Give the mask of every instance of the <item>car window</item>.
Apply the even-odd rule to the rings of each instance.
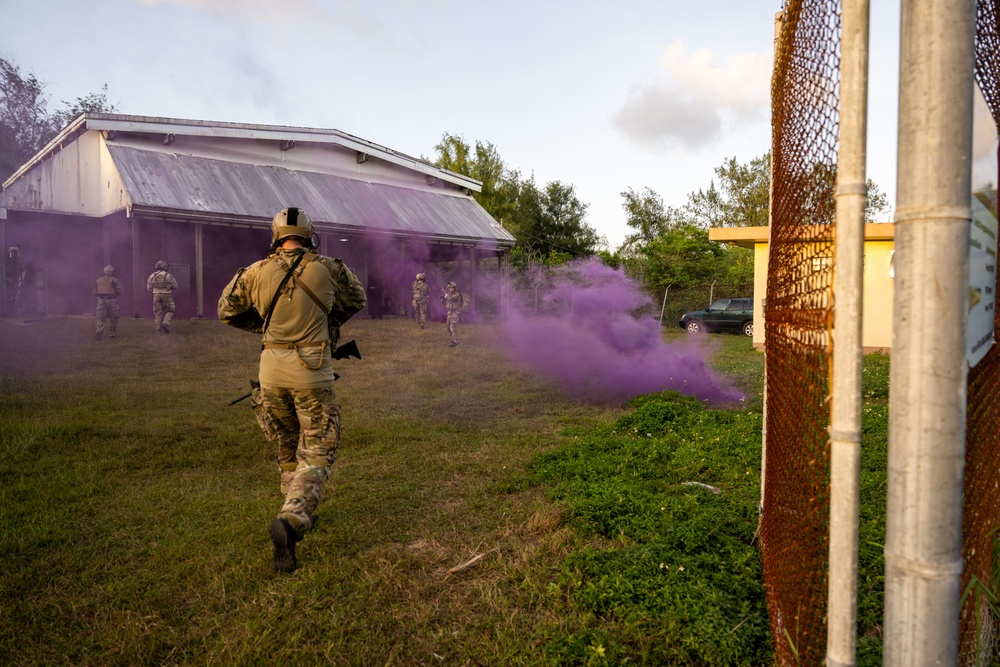
[[[708,310],[727,310],[729,303],[730,299],[721,299],[716,301],[709,306]]]
[[[739,299],[734,299],[733,308],[740,310],[752,310],[752,299],[743,298]]]

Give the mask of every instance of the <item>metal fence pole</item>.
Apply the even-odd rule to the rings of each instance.
[[[866,201],[866,138],[869,0],[844,0],[842,12],[841,68],[835,247],[832,399],[830,432],[831,463],[828,604],[827,667],[856,666],[856,648],[859,494],[861,435],[862,324],[864,233]]]
[[[665,308],[668,292],[669,294],[670,284],[666,288],[664,295],[659,322],[659,325],[662,329],[662,324]]]
[[[953,665],[957,663],[961,559],[961,539],[967,367],[965,351],[968,292],[968,249],[971,189],[975,0],[902,0],[901,23],[898,173],[897,187],[893,360],[891,366],[883,665]]]

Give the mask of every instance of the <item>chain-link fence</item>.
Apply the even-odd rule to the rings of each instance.
[[[777,664],[820,664],[824,657],[829,503],[828,392],[832,312],[833,223],[836,161],[840,7],[834,0],[788,0],[777,44],[772,92],[773,140],[772,221],[767,295],[765,305],[767,396],[764,490],[760,533]],[[998,639],[997,594],[1000,590],[1000,411],[1000,348],[995,348],[969,373],[964,501],[962,603],[960,623],[960,665],[987,665],[996,660]],[[997,0],[978,0],[977,79],[995,120],[1000,121],[1000,36]]]
[[[766,393],[764,487],[760,531],[761,552],[777,663],[784,665],[819,665],[825,656],[829,503],[828,392],[832,306],[834,198],[837,152],[840,24],[840,8],[837,0],[789,0],[786,4],[777,42],[772,87],[772,200],[768,279],[765,305],[766,359]]]

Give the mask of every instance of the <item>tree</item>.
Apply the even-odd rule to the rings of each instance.
[[[599,242],[597,232],[585,221],[587,206],[577,199],[574,186],[553,181],[540,190],[532,177],[525,180],[518,171],[509,169],[501,158],[495,146],[488,142],[476,142],[474,150],[461,136],[445,133],[435,148],[437,156],[433,163],[437,166],[468,176],[482,182],[482,191],[474,195],[477,201],[518,240],[518,249],[511,256],[516,265],[519,258],[533,257],[533,261],[547,263],[561,263],[567,257],[593,254]]]
[[[743,165],[737,162],[734,157],[728,158],[714,170],[719,182],[718,189],[713,179],[707,190],[700,190],[690,194],[685,208],[692,218],[705,227],[767,226],[770,192],[770,152]]]
[[[33,74],[23,76],[16,65],[0,57],[0,181],[4,180],[39,150],[52,134],[50,121],[46,109],[47,101],[43,94],[43,86]]]
[[[107,96],[107,87],[105,83],[99,93],[91,93],[84,97],[78,98],[72,103],[63,100],[64,108],[52,114],[51,118],[53,129],[57,133],[82,113],[113,113],[117,112],[117,106],[109,102]]]
[[[558,251],[575,256],[592,255],[595,251],[599,240],[596,230],[586,222],[587,205],[580,202],[576,195],[574,186],[553,181],[547,184],[540,198],[540,214],[526,230],[522,230],[527,244],[538,249],[547,257]]]
[[[620,193],[623,199],[623,207],[626,212],[626,221],[628,226],[636,231],[626,239],[626,243],[629,248],[650,243],[657,237],[667,231],[668,225],[668,218],[662,197],[651,188],[647,187],[640,193],[636,192],[631,188],[624,192]]]
[[[473,196],[495,219],[505,224],[508,219],[512,217],[516,203],[518,174],[509,170],[492,143],[476,141],[474,149],[460,136],[445,133],[439,143],[434,147],[438,157],[432,162],[437,166],[469,177],[482,182],[482,190]]]
[[[24,75],[17,65],[6,59],[0,57],[0,183],[4,180],[48,143],[67,124],[82,112],[116,112],[116,106],[108,102],[106,84],[99,93],[92,93],[71,103],[63,101],[63,109],[52,112],[48,107],[49,100],[44,94],[45,85],[33,74]]]
[[[685,223],[672,228],[642,248],[644,274],[647,285],[657,291],[661,290],[668,286],[691,287],[711,282],[717,275],[721,259],[725,256],[726,250],[719,244],[708,240],[708,230],[696,224]]]

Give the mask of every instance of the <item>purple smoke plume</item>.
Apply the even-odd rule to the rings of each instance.
[[[554,284],[543,293],[528,293],[530,301],[512,310],[505,325],[508,348],[515,361],[556,380],[568,394],[590,400],[624,400],[643,393],[674,390],[712,404],[741,400],[744,396],[730,382],[710,369],[704,360],[707,350],[692,343],[667,343],[661,336],[656,305],[622,272],[606,266],[594,258],[561,267],[553,272]]]

